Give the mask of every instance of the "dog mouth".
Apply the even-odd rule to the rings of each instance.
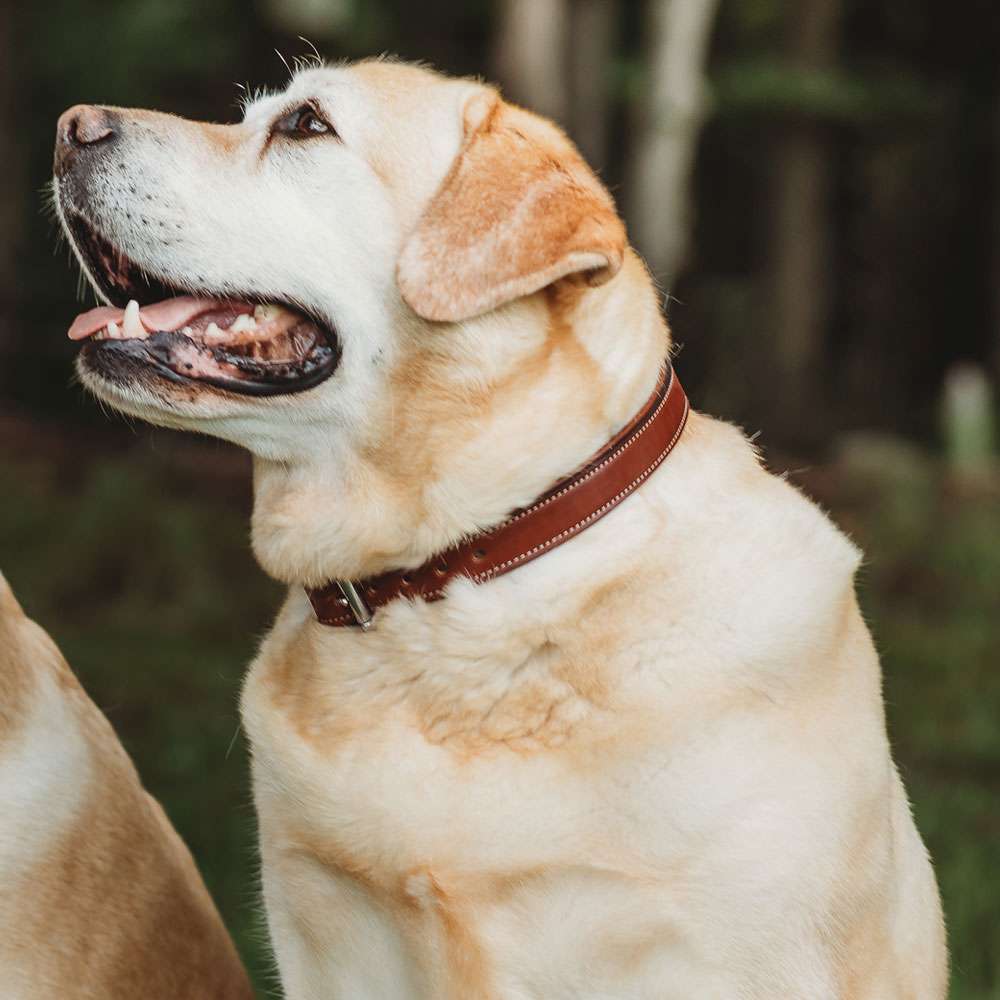
[[[138,266],[80,215],[72,213],[65,218],[76,248],[92,280],[112,304],[87,311],[76,317],[69,330],[70,340],[85,341],[81,354],[83,367],[113,381],[125,381],[144,369],[152,369],[171,382],[200,383],[243,395],[268,396],[299,392],[316,386],[334,373],[340,358],[339,340],[331,329],[302,309],[285,301],[267,301],[252,295],[217,294],[207,289],[182,289]]]

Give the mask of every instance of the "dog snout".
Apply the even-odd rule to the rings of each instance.
[[[61,176],[71,169],[81,156],[85,156],[99,146],[105,146],[114,140],[116,135],[115,124],[111,114],[104,108],[87,105],[75,105],[62,114],[58,120],[54,162],[54,169],[57,176]]]

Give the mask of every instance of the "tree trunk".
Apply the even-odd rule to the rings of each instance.
[[[998,92],[994,105],[993,150],[993,184],[992,197],[993,215],[992,238],[992,280],[991,285],[993,289],[993,333],[994,339],[992,365],[995,383],[1000,386],[1000,92]]]
[[[16,272],[21,231],[22,203],[22,167],[18,157],[21,146],[15,141],[15,98],[14,91],[17,75],[13,62],[15,40],[13,5],[0,5],[0,147],[4,152],[4,179],[0,187],[0,355],[9,355],[14,346],[14,321],[16,313]],[[10,365],[2,364],[0,368],[7,370]]]
[[[620,0],[576,0],[573,6],[570,61],[571,79],[571,99],[570,130],[583,155],[593,167],[601,171],[606,165],[608,134],[611,105],[611,82],[609,78],[609,68],[616,45],[620,20]]]
[[[821,385],[818,378],[832,302],[831,189],[830,139],[825,128],[818,122],[794,121],[785,128],[777,142],[773,183],[770,264],[771,337],[780,385],[780,413],[789,434],[809,437]],[[791,7],[787,52],[789,64],[804,74],[834,69],[843,0],[801,0]]]
[[[569,48],[570,10],[568,0],[501,0],[494,67],[507,97],[555,120],[566,128],[570,111],[568,62]]]
[[[631,174],[630,223],[637,244],[658,280],[669,290],[682,264],[688,247],[691,175],[699,135],[706,111],[705,88],[705,67],[718,0],[650,0],[647,9],[648,34],[649,86],[640,117]]]

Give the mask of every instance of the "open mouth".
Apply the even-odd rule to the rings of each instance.
[[[253,296],[214,295],[210,290],[187,292],[145,272],[100,234],[81,215],[66,214],[74,243],[95,283],[114,305],[96,308],[77,316],[69,330],[69,338],[86,342],[82,355],[85,365],[101,374],[120,377],[136,370],[136,366],[150,366],[170,381],[204,383],[236,393],[260,396],[298,392],[318,385],[336,369],[340,356],[339,342],[331,329],[299,308],[283,302],[264,301]]]

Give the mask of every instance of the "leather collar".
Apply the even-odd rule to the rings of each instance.
[[[367,630],[373,623],[374,611],[399,598],[431,600],[441,599],[448,584],[461,575],[478,584],[506,573],[542,555],[592,525],[637,489],[667,457],[682,433],[689,411],[689,402],[671,366],[667,365],[653,394],[638,415],[581,470],[563,480],[528,507],[516,511],[492,529],[473,535],[413,570],[387,572],[361,581],[335,581],[307,591],[319,623],[332,626],[358,625]]]

